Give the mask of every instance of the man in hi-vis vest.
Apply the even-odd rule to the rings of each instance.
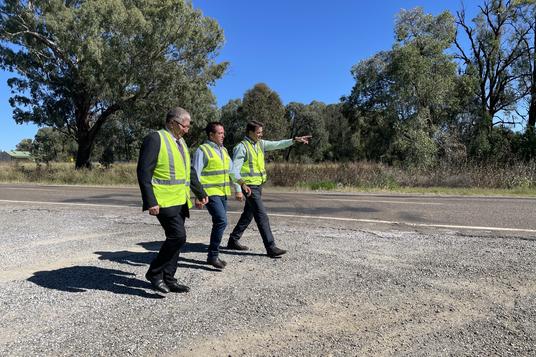
[[[189,210],[192,206],[190,199],[190,187],[196,197],[196,204],[203,205],[207,203],[208,198],[197,178],[197,174],[191,168],[188,147],[182,137],[189,131],[191,120],[189,113],[178,106],[167,113],[165,129],[154,132],[145,137],[140,152],[137,169],[137,174],[143,202],[143,211],[148,210],[150,215],[156,216],[165,232],[166,239],[162,245],[158,254],[149,267],[146,276],[156,291],[163,293],[174,292],[181,293],[190,291],[187,286],[179,284],[175,278],[180,250],[186,241],[186,233],[184,225],[185,218],[189,216]]]
[[[207,140],[195,151],[192,164],[196,171],[203,188],[209,197],[206,207],[212,218],[212,226],[207,262],[216,268],[223,269],[227,263],[219,258],[219,248],[227,223],[227,200],[231,193],[231,181],[229,175],[232,165],[231,159],[226,149],[223,145],[225,134],[224,125],[220,122],[211,122],[206,126]],[[243,201],[243,195],[237,184],[233,184],[235,187],[236,197],[239,201]]]
[[[269,222],[268,216],[262,201],[262,186],[267,179],[265,167],[264,152],[269,151],[287,148],[297,142],[307,144],[311,136],[303,136],[285,140],[275,141],[262,140],[263,132],[263,124],[256,121],[250,121],[246,127],[246,136],[233,150],[233,168],[231,172],[231,176],[232,180],[240,185],[241,189],[246,195],[246,201],[243,212],[229,238],[227,249],[242,250],[248,250],[248,247],[239,243],[239,239],[254,217],[266,250],[269,257],[277,257],[286,253],[286,250],[281,249],[276,246]]]

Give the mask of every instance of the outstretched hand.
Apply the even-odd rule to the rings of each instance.
[[[299,142],[304,144],[308,144],[309,143],[309,139],[312,138],[312,135],[305,135],[307,136],[303,136],[295,137],[294,140],[295,142]]]

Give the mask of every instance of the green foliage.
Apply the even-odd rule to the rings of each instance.
[[[55,136],[55,131],[51,128],[41,128],[37,133],[33,142],[32,155],[37,163],[44,163],[48,165],[48,163],[54,160],[58,157],[57,144],[56,140],[54,140]]]
[[[221,117],[220,121],[224,124],[225,130],[225,139],[224,143],[230,153],[231,153],[234,146],[244,138],[245,133],[245,129],[247,121],[242,114],[242,99],[234,99],[236,100],[231,100],[225,105],[221,109]]]
[[[112,147],[108,145],[104,150],[99,160],[99,162],[103,167],[108,168],[114,163],[114,152]]]
[[[420,7],[412,10],[404,10],[398,15],[396,25],[396,42],[391,51],[378,53],[371,58],[357,64],[352,70],[356,83],[349,96],[343,98],[345,114],[350,118],[350,124],[354,130],[353,145],[356,150],[354,158],[376,160],[420,166],[430,166],[437,160],[438,146],[436,139],[438,131],[451,121],[452,115],[458,111],[455,93],[456,87],[456,65],[452,57],[445,52],[453,42],[455,30],[453,18],[447,11],[435,17],[424,13]]]
[[[242,101],[241,114],[246,122],[252,120],[261,121],[264,125],[265,139],[270,140],[278,140],[289,137],[289,124],[285,117],[285,109],[278,94],[263,83],[258,83],[251,89],[246,92]]]
[[[323,190],[327,191],[337,189],[337,185],[335,182],[329,181],[316,181],[318,182],[313,182],[305,185],[312,190]]]
[[[76,154],[76,143],[73,139],[53,128],[45,127],[38,130],[33,141],[33,145],[31,151],[37,162],[48,163],[51,161],[72,161]]]
[[[95,139],[103,126],[115,113],[117,119],[136,118],[151,128],[160,126],[168,108],[179,104],[191,112],[196,126],[192,131],[200,130],[205,120],[216,117],[215,100],[209,88],[225,71],[226,63],[215,64],[215,56],[223,43],[223,32],[214,19],[205,17],[186,0],[149,0],[33,1],[5,0],[0,6],[0,66],[19,75],[7,82],[16,94],[10,100],[17,123],[30,122],[63,130],[75,137],[78,144],[77,167],[88,166]]]
[[[286,105],[286,117],[292,128],[291,136],[313,135],[309,145],[295,145],[289,148],[292,153],[292,157],[304,162],[311,161],[315,162],[322,161],[329,146],[328,139],[328,133],[326,129],[326,124],[324,118],[326,110],[326,105],[320,102],[313,102],[309,105],[293,102]]]
[[[255,120],[264,123],[264,139],[271,140],[280,140],[289,137],[289,124],[285,116],[285,108],[282,103],[278,94],[263,83],[259,83],[249,90],[245,92],[243,99],[230,100],[221,110],[220,120],[224,124],[226,133],[225,145],[231,153],[233,147],[245,137],[245,128],[248,121]],[[272,152],[267,154],[267,160],[282,157],[281,152]]]
[[[27,139],[22,139],[16,146],[16,150],[21,151],[26,151],[30,152],[32,150],[33,144],[32,139],[26,138]]]
[[[391,150],[393,157],[396,157],[404,166],[430,167],[436,162],[438,147],[435,140],[429,134],[426,126],[429,120],[429,116],[425,112],[421,112],[415,119],[401,124],[402,128],[398,130],[393,142]]]

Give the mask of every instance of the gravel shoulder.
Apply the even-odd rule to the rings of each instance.
[[[180,281],[193,289],[187,294],[168,294],[164,299],[153,292],[143,276],[164,235],[156,219],[133,208],[78,207],[0,203],[0,356],[96,356],[101,355],[132,356],[211,356],[412,355],[536,355],[536,241],[528,237],[498,236],[483,232],[462,233],[448,230],[415,231],[411,228],[325,220],[271,217],[272,227],[279,246],[290,251],[279,260],[264,256],[261,240],[255,227],[248,228],[243,240],[252,249],[247,252],[223,252],[222,257],[230,264],[222,273],[205,264],[211,219],[206,212],[194,212],[187,222],[188,242],[182,254],[177,275]],[[230,229],[239,216],[230,214]]]

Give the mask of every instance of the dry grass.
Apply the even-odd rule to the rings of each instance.
[[[441,165],[432,169],[403,169],[377,163],[363,162],[353,163],[329,163],[310,165],[283,163],[269,164],[268,169],[272,185],[283,186],[292,186],[296,185],[310,188],[327,189],[350,187],[354,187],[366,189],[375,189],[398,190],[406,188],[471,188],[494,189],[536,189],[536,163],[508,165],[478,165],[466,163],[455,165]]]
[[[21,183],[68,184],[93,185],[137,185],[136,172],[136,165],[133,163],[111,165],[110,169],[98,166],[91,170],[84,169],[75,171],[73,163],[52,163],[48,166],[42,165],[40,167],[33,163],[16,164],[0,164],[0,182]]]
[[[508,165],[477,165],[465,163],[457,165],[442,165],[433,169],[404,169],[371,162],[347,163],[297,164],[293,163],[272,163],[267,165],[269,183],[274,186],[313,190],[345,190],[418,192],[463,194],[469,192],[480,194],[512,193],[517,194],[536,194],[536,163]],[[96,167],[92,170],[75,170],[73,163],[53,163],[47,167],[43,165],[39,167],[32,163],[19,164],[4,163],[0,165],[0,182],[58,184],[105,185],[137,185],[136,172],[136,165],[132,163],[113,164],[110,168]]]

